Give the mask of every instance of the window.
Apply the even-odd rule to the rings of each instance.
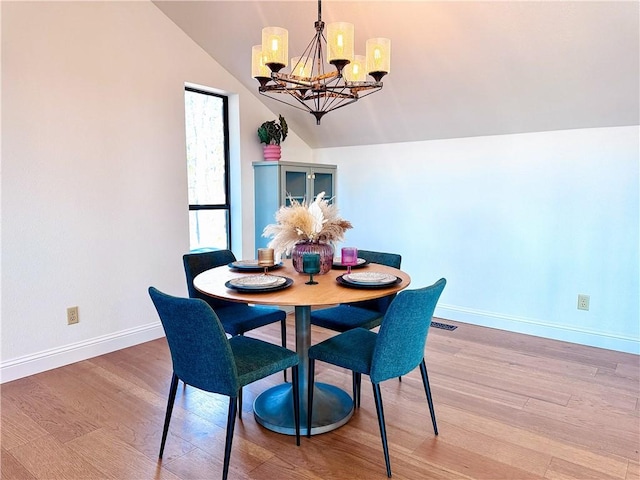
[[[229,170],[228,111],[228,99],[224,96],[188,87],[185,87],[185,115],[188,185],[190,250],[230,249],[231,240],[230,235]]]

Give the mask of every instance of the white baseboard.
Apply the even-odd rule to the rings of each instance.
[[[0,364],[0,384],[66,365],[163,337],[164,333],[161,323],[158,322],[68,345],[5,361]],[[635,354],[640,354],[640,339],[552,324],[525,318],[513,317],[441,304],[436,309],[434,316],[439,318],[558,340]]]
[[[635,354],[640,354],[640,339],[621,335],[616,335],[585,329],[580,329],[570,326],[554,324],[526,318],[510,316],[440,304],[436,309],[434,316],[439,318],[452,320],[482,326],[574,343]]]
[[[0,384],[80,361],[156,339],[165,336],[161,323],[157,322],[72,344],[5,361],[0,364]]]

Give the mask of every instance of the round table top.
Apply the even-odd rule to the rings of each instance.
[[[319,283],[315,285],[304,284],[309,280],[309,275],[296,272],[292,265],[291,260],[284,260],[282,267],[271,271],[269,274],[287,277],[293,280],[293,284],[289,287],[271,292],[241,292],[226,287],[225,283],[231,279],[243,276],[260,274],[260,272],[242,272],[231,269],[225,265],[208,270],[196,276],[194,280],[194,287],[204,294],[225,300],[265,305],[300,306],[323,306],[379,298],[399,291],[409,286],[411,280],[409,275],[398,269],[378,264],[371,263],[357,269],[353,269],[351,273],[362,272],[377,272],[391,274],[396,276],[402,281],[384,288],[351,288],[340,285],[336,279],[347,271],[334,269],[323,275],[314,275],[313,279]]]

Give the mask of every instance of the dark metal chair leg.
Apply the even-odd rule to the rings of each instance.
[[[286,318],[281,321],[281,332],[282,346],[287,349],[286,332]],[[285,384],[287,381],[287,369],[283,370],[284,380]]]
[[[314,381],[315,359],[309,359],[308,368],[308,396],[307,419],[307,438],[310,438],[311,435],[312,421],[313,393],[314,389]]]
[[[354,408],[360,408],[361,402],[361,373],[355,372],[354,373],[355,387],[356,391],[356,395],[354,398]]]
[[[353,402],[353,406],[355,410],[357,407],[357,395],[358,393],[356,375],[357,375],[355,371],[352,371],[352,386]]]
[[[237,400],[238,401],[237,408],[237,414],[239,419],[242,419],[242,415],[243,395],[242,386],[239,390]],[[244,335],[244,333],[240,333],[239,335]]]
[[[168,400],[167,405],[164,425],[159,456],[159,458],[162,458],[169,427],[171,417],[176,395],[179,379],[177,375],[173,373],[172,379],[170,387]]]
[[[379,384],[372,384],[375,402],[381,435],[382,443],[386,466],[387,474],[388,478],[392,477],[391,472],[388,445],[386,431],[380,386]]]
[[[224,457],[223,470],[223,480],[227,479],[229,467],[233,436],[235,424],[235,418],[237,407],[237,397],[230,397],[229,402],[229,407],[227,424],[226,437]]]
[[[296,445],[299,446],[300,444],[300,411],[299,378],[299,372],[298,365],[295,365],[292,369],[292,384],[293,392],[294,412],[294,416],[296,436]]]
[[[424,387],[431,416],[433,426],[435,435],[438,435],[437,423],[432,398],[425,361],[423,359],[420,365],[420,369]]]

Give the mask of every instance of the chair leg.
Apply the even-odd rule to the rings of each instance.
[[[356,409],[357,407],[357,387],[356,372],[352,370],[352,388],[353,404],[353,408]]]
[[[353,395],[354,409],[360,407],[361,379],[361,373],[353,371],[352,374],[353,391]]]
[[[170,387],[168,400],[167,405],[164,425],[159,456],[159,458],[162,458],[169,427],[171,417],[179,380],[178,376],[174,372],[172,378]]]
[[[238,394],[237,400],[238,402],[237,410],[238,418],[242,420],[242,414],[243,396],[242,387],[240,387]],[[245,333],[241,333],[238,335],[243,336],[244,334]]]
[[[388,445],[386,431],[382,401],[381,394],[380,385],[372,383],[375,402],[381,436],[384,455],[385,459],[387,474],[388,478],[392,477],[391,472]]]
[[[308,368],[308,396],[307,419],[307,438],[310,438],[311,434],[312,422],[313,392],[314,392],[314,381],[315,359],[309,359]]]
[[[227,423],[226,437],[224,457],[223,470],[223,480],[227,479],[229,467],[233,436],[235,424],[235,418],[237,407],[237,397],[230,397],[229,402],[229,407]]]
[[[299,446],[300,444],[300,410],[299,387],[299,372],[298,365],[295,365],[292,369],[292,382],[294,410],[294,416],[296,436],[296,445]]]
[[[426,366],[424,359],[423,359],[420,365],[420,369],[423,382],[430,412],[433,426],[435,435],[437,436],[438,432],[435,413],[428,377]]]
[[[281,322],[281,339],[283,348],[287,348],[286,333],[286,316]],[[283,370],[284,380],[285,384],[287,381],[287,369]]]

